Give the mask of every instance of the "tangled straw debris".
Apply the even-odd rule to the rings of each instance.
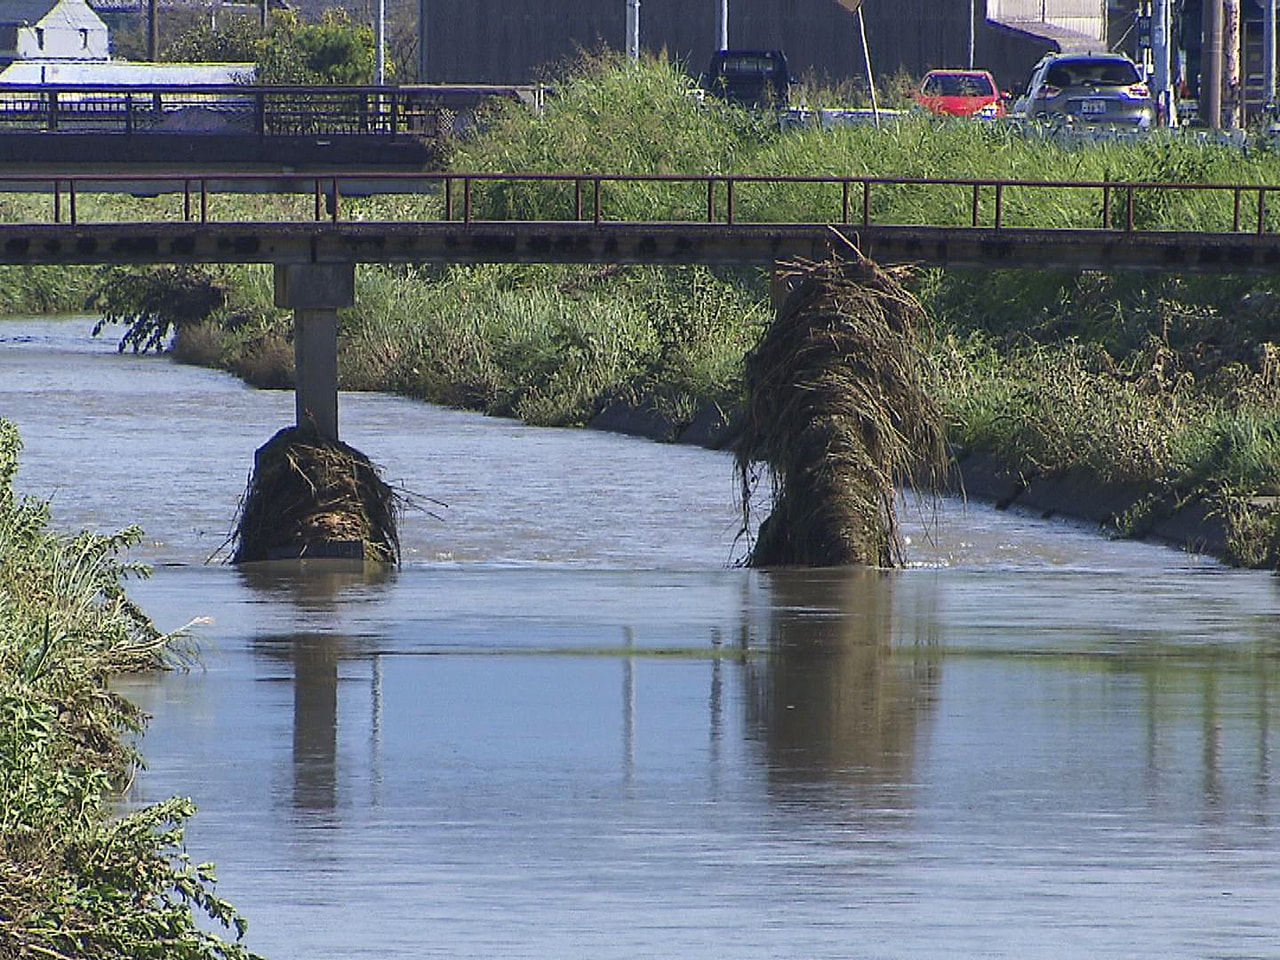
[[[233,536],[237,544],[232,563],[303,557],[345,557],[397,564],[401,555],[396,522],[401,504],[396,491],[381,479],[377,469],[365,455],[342,442],[326,440],[311,430],[293,427],[281,430],[256,452],[254,469]]]
[[[850,246],[851,253],[822,261],[788,263],[785,277],[790,291],[769,330],[745,360],[747,406],[735,459],[742,484],[743,531],[749,533],[757,464],[766,464],[773,481],[773,504],[746,562],[752,566],[897,565],[903,559],[894,504],[900,484],[922,481],[932,490],[938,490],[947,460],[940,408],[926,392],[922,370],[924,356],[917,339],[925,320],[921,306],[892,276]]]

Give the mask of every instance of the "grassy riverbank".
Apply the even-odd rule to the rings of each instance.
[[[129,741],[144,725],[138,709],[109,690],[111,677],[126,672],[162,669],[182,655],[180,638],[163,635],[128,598],[122,586],[134,570],[117,558],[139,535],[133,528],[114,535],[60,536],[50,532],[48,504],[15,496],[12,485],[20,444],[14,425],[0,418],[0,957],[83,958],[249,958],[248,951],[198,928],[193,913],[200,912],[241,934],[244,920],[213,892],[213,866],[190,862],[182,844],[182,823],[195,812],[191,801],[177,797],[121,818],[111,816],[111,803],[137,760]]]
[[[1237,564],[1276,565],[1276,513],[1263,498],[1275,492],[1280,292],[1271,280],[1163,275],[917,270],[905,279],[932,319],[930,378],[957,450],[984,455],[1022,478],[1072,473],[1129,493],[1105,523],[1122,534],[1138,535],[1193,502],[1228,531],[1220,551]],[[766,274],[701,268],[494,267],[361,267],[355,309],[342,317],[342,380],[349,389],[385,389],[543,424],[586,424],[612,403],[645,407],[652,431],[674,437],[711,403],[730,410],[740,402],[742,358],[770,320]],[[1155,134],[1143,140],[1071,143],[988,124],[912,115],[878,130],[870,125],[781,131],[763,119],[697,96],[688,79],[668,64],[594,60],[563,76],[545,113],[535,116],[517,104],[498,107],[479,134],[457,144],[449,166],[458,171],[564,171],[875,175],[1280,183],[1280,155],[1265,144],[1243,148]],[[105,306],[148,331],[172,319],[181,325],[176,351],[189,361],[222,365],[261,385],[290,383],[289,317],[271,307],[270,274],[261,268],[151,270],[151,283],[120,282]],[[739,219],[838,219],[839,188],[815,185],[741,187],[735,200]],[[1096,225],[1101,220],[1101,192],[1010,190],[1002,203],[1005,224]],[[1231,195],[1137,193],[1135,226],[1231,229]],[[971,194],[961,187],[927,193],[885,188],[872,195],[872,216],[885,222],[969,222]],[[607,191],[606,216],[704,216],[705,193],[673,184],[630,184]],[[530,184],[476,189],[476,217],[560,216],[570,207],[562,189]],[[393,211],[440,214],[439,197],[348,200],[343,215],[373,220]],[[166,289],[217,288],[217,306],[174,317]],[[1280,229],[1280,208],[1272,203],[1267,229]],[[981,214],[990,221],[995,198],[985,197]]]

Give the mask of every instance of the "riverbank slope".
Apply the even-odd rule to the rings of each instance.
[[[63,958],[186,958],[190,960],[249,960],[251,954],[236,942],[221,939],[196,921],[197,912],[241,937],[246,923],[230,904],[216,896],[213,865],[193,863],[183,848],[183,823],[195,812],[191,800],[175,797],[118,819],[111,814],[112,801],[137,760],[129,740],[145,722],[137,707],[110,691],[111,678],[123,673],[161,669],[180,661],[182,637],[162,635],[123,590],[126,578],[142,572],[117,559],[141,535],[134,527],[106,537],[86,532],[70,538],[49,532],[49,504],[16,496],[12,485],[21,444],[13,424],[0,418],[0,956]]]

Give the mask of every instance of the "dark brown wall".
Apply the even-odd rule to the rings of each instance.
[[[518,83],[537,79],[539,70],[602,43],[619,50],[625,46],[626,0],[421,0],[425,19],[427,81]],[[857,18],[833,0],[730,0],[730,47],[783,49],[793,73],[833,80],[865,75]],[[929,68],[967,64],[970,0],[866,0],[865,17],[874,74],[881,77],[903,70],[918,76]],[[641,0],[641,44],[649,52],[665,50],[695,75],[704,69],[718,41],[719,0]],[[987,39],[984,0],[978,0],[978,47],[980,61]],[[1005,43],[992,48],[1005,53]]]
[[[992,24],[982,35],[977,54],[991,70],[1001,88],[1012,93],[1015,97],[1024,90],[1029,80],[1032,69],[1045,53],[1056,50],[1057,46],[1053,41],[1014,29]]]

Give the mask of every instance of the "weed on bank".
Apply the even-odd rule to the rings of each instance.
[[[198,927],[195,915],[200,912],[241,937],[245,924],[232,906],[215,895],[213,865],[192,863],[183,847],[183,823],[195,812],[191,801],[176,797],[121,818],[112,817],[111,804],[137,760],[128,740],[142,729],[143,717],[134,706],[110,690],[110,679],[120,673],[160,669],[181,657],[180,638],[161,634],[123,590],[126,577],[141,572],[119,560],[120,553],[139,538],[135,527],[109,536],[84,533],[67,538],[50,531],[48,504],[15,495],[13,488],[20,444],[15,426],[0,418],[0,957],[81,958],[248,959],[249,952]]]

